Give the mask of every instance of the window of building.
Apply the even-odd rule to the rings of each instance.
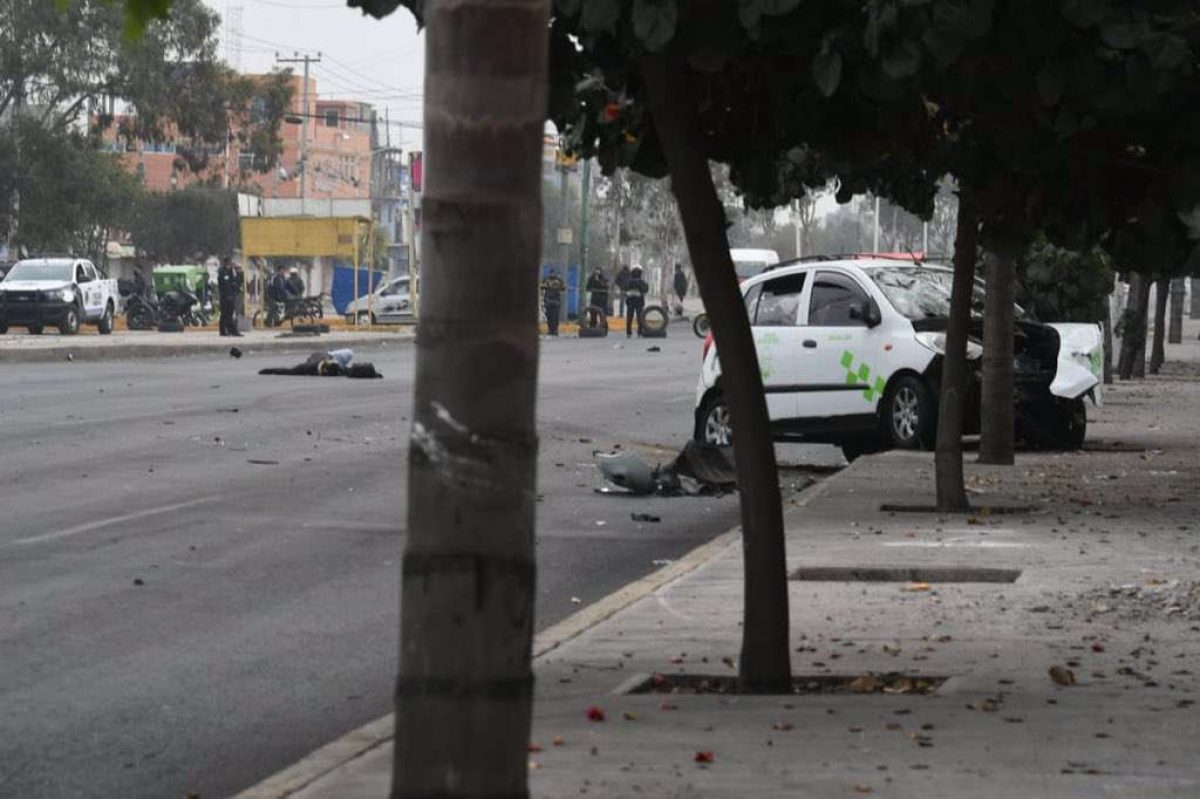
[[[336,109],[327,109],[324,113],[325,123],[327,127],[338,127],[339,120],[339,116]]]

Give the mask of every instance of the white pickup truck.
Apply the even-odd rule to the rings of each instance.
[[[25,326],[32,335],[42,334],[45,325],[56,326],[63,335],[75,335],[83,323],[96,325],[100,334],[112,333],[119,295],[117,280],[107,278],[87,259],[55,257],[21,260],[14,265],[0,283],[0,334],[6,333],[10,326]]]

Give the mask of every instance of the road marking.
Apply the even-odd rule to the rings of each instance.
[[[29,545],[62,539],[129,521],[159,515],[213,501],[216,498],[201,498],[95,521],[58,531],[16,540],[13,545]]]

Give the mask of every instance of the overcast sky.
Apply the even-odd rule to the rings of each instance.
[[[319,98],[354,99],[373,104],[381,116],[386,112],[390,121],[408,126],[420,126],[424,59],[424,35],[419,33],[412,15],[402,7],[382,21],[363,16],[359,11],[332,0],[212,0],[205,0],[225,21],[221,32],[222,56],[244,72],[267,72],[275,66],[276,58],[320,54],[321,61],[310,66],[310,76],[316,79]],[[391,143],[409,149],[420,149],[420,129],[394,124],[390,126]],[[230,48],[231,24],[241,8],[240,64]],[[296,73],[301,74],[303,64],[293,64]]]

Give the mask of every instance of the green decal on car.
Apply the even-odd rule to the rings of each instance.
[[[853,370],[854,358],[852,351],[845,350],[840,360],[841,365],[846,369],[846,385],[856,385],[863,384],[867,385],[862,392],[865,400],[872,403],[883,394],[886,384],[882,377],[876,376],[874,383],[870,383],[871,369],[867,364],[861,363],[857,370]]]

